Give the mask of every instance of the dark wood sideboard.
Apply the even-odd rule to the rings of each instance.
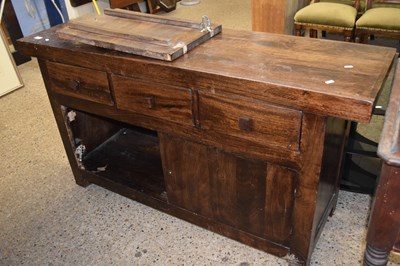
[[[372,208],[367,236],[367,245],[364,260],[364,265],[371,265],[381,266],[387,264],[390,251],[400,252],[400,67],[397,63],[397,68],[394,79],[388,107],[385,117],[385,121],[378,149],[378,154],[381,158],[383,162],[382,168]]]
[[[27,55],[37,57],[58,126],[77,184],[84,186],[93,183],[167,213],[288,260],[290,265],[306,265],[329,214],[333,214],[338,196],[338,183],[342,166],[343,152],[349,128],[348,121],[369,122],[375,102],[395,57],[395,49],[272,34],[227,30],[174,61],[166,62],[95,47],[61,39],[54,33],[61,25],[40,33],[42,39],[38,40],[32,36],[19,40],[20,50]]]

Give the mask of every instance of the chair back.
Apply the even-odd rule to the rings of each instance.
[[[396,7],[400,8],[400,0],[367,0],[367,4],[366,9],[370,9],[376,7]]]
[[[355,7],[358,11],[362,10],[360,9],[365,6],[365,0],[314,0],[314,3],[321,2],[327,2],[338,3],[352,6]]]

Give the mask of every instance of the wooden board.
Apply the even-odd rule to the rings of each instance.
[[[171,61],[186,53],[195,47],[221,32],[222,26],[211,24],[210,30],[202,29],[201,21],[195,22],[159,17],[161,16],[151,15],[116,9],[106,9],[104,15],[91,15],[72,20],[63,28],[57,31],[58,35],[62,38],[76,41],[91,45],[162,60]]]
[[[310,2],[307,0],[252,0],[252,30],[257,31],[292,35],[294,26],[294,16],[296,12],[308,4]]]

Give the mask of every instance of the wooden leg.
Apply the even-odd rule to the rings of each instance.
[[[368,44],[369,40],[367,35],[364,35],[362,38],[362,43],[367,44]]]
[[[153,14],[157,13],[159,11],[159,7],[157,5],[156,1],[152,0],[147,0],[148,13]]]
[[[295,23],[295,32],[296,36],[304,36],[304,31],[301,26],[302,25],[296,25]]]
[[[318,38],[318,31],[316,30],[310,29],[310,33],[309,34],[310,38]]]
[[[364,34],[356,34],[355,41],[357,43],[361,43],[368,44],[368,37]]]
[[[383,266],[387,265],[389,254],[390,252],[383,250],[378,249],[373,247],[369,245],[367,245],[364,257],[364,266]]]
[[[360,34],[359,37],[360,35],[359,40],[360,38],[360,43],[368,44],[368,36],[369,38],[368,34]]]
[[[344,34],[344,41],[349,42],[351,42],[353,39],[353,34],[354,36],[353,31],[353,30],[349,31],[345,31]]]
[[[367,236],[367,249],[364,258],[364,265],[386,265],[388,255],[396,242],[400,224],[400,206],[397,201],[398,197],[397,196],[400,190],[400,168],[395,167],[387,164],[383,164],[377,189],[369,224]]]

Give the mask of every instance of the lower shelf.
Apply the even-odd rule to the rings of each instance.
[[[122,128],[118,132],[85,156],[84,155],[83,162],[85,170],[113,181],[160,199],[166,200],[166,192],[160,155],[157,135],[153,132],[144,132],[126,128]]]
[[[367,194],[373,195],[375,191],[376,183],[380,170],[381,162],[379,158],[366,156],[357,154],[347,154],[346,157],[345,167],[342,178],[340,188],[344,190],[358,193]]]

